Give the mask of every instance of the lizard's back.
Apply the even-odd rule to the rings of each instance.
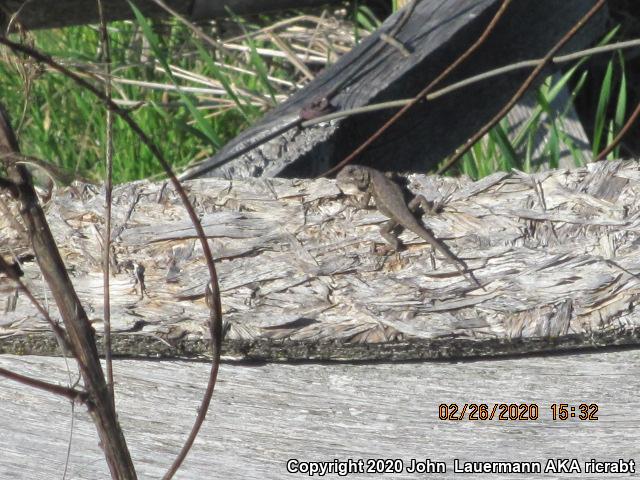
[[[371,173],[371,184],[372,194],[375,200],[377,209],[383,214],[420,235],[426,232],[420,224],[407,206],[404,193],[400,186],[388,178],[382,173],[374,169]]]

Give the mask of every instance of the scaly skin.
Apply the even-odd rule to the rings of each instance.
[[[346,194],[363,197],[356,203],[359,208],[366,208],[372,196],[379,211],[391,220],[381,227],[381,236],[398,251],[400,244],[399,239],[391,233],[398,224],[410,230],[425,240],[435,249],[445,256],[447,260],[454,264],[463,277],[466,272],[474,285],[483,288],[478,281],[469,270],[462,260],[458,259],[417,220],[412,211],[420,206],[426,211],[431,211],[430,205],[422,195],[418,195],[407,205],[404,194],[400,186],[385,176],[382,172],[369,167],[357,165],[348,165],[342,169],[336,178],[337,186]]]

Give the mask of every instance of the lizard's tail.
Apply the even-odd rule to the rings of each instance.
[[[471,270],[469,269],[467,265],[462,262],[462,260],[458,260],[457,262],[453,262],[455,266],[459,273],[472,283],[479,288],[486,291],[483,285],[479,281]]]

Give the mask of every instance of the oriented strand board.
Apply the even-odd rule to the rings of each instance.
[[[426,225],[472,268],[485,290],[476,288],[424,242],[410,232],[402,232],[405,251],[389,252],[378,231],[385,218],[375,210],[356,211],[330,180],[249,179],[241,180],[205,179],[185,184],[199,212],[217,262],[225,320],[229,327],[224,346],[227,356],[273,360],[337,360],[454,358],[638,344],[640,317],[635,307],[640,294],[640,229],[639,171],[637,162],[604,162],[573,170],[556,170],[533,175],[500,172],[477,182],[416,175],[409,178],[412,190],[444,203],[442,214],[423,218]],[[207,355],[207,310],[202,297],[208,277],[198,241],[175,192],[161,184],[142,182],[118,186],[114,194],[114,275],[111,280],[114,352],[120,355],[186,357]],[[103,197],[91,186],[78,186],[58,192],[46,207],[50,224],[79,294],[98,333],[102,331],[102,282],[100,260]],[[25,295],[19,295],[16,310],[0,316],[0,351],[20,353],[55,353],[58,347]],[[14,232],[9,214],[0,216],[0,249],[4,256],[29,254],[29,246]],[[56,314],[34,261],[24,263],[26,281],[34,293]],[[127,265],[135,261],[145,265],[148,294],[142,298]],[[10,282],[4,278],[2,289],[10,291]]]

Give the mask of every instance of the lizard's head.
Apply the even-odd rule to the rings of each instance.
[[[337,174],[336,181],[337,185],[345,194],[352,195],[365,191],[369,187],[370,177],[367,167],[356,165],[347,165]]]

